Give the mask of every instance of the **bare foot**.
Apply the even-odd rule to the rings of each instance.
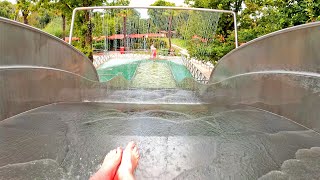
[[[140,156],[137,147],[135,143],[131,141],[132,142],[129,142],[123,153],[121,163],[116,174],[115,179],[124,180],[133,180],[134,178],[133,174],[138,164],[138,163]]]
[[[115,176],[121,161],[122,155],[122,150],[119,146],[117,149],[112,150],[106,155],[102,165],[100,169],[89,179],[91,180],[113,180]]]

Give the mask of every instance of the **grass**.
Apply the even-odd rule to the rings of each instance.
[[[187,47],[187,41],[182,39],[177,38],[173,38],[171,39],[172,43],[173,44],[174,44],[182,48],[186,49]]]
[[[59,17],[55,17],[57,18],[52,19],[47,25],[44,29],[41,29],[44,31],[59,38],[63,37],[62,36],[62,19]],[[66,27],[66,34],[68,34],[69,28],[67,24]]]

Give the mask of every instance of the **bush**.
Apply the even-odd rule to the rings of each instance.
[[[105,48],[105,44],[102,40],[102,42],[95,42],[94,41],[93,46],[94,51],[96,49],[100,50]]]
[[[57,17],[53,19],[52,19],[43,30],[44,31],[59,38],[62,38],[62,21],[61,17]],[[69,28],[67,25],[66,27],[66,34],[67,36],[69,32]]]
[[[167,44],[166,38],[151,38],[149,39],[148,37],[147,42],[147,48],[151,48],[150,47],[152,44],[153,43],[155,47],[155,48],[160,49],[168,49],[169,47],[168,42]]]
[[[220,59],[226,54],[234,48],[234,44],[233,46],[232,43],[221,42],[217,40],[210,41],[206,43],[196,40],[192,40],[189,44],[188,48],[187,48],[190,55],[195,58],[199,60],[208,61],[212,63],[215,63]]]

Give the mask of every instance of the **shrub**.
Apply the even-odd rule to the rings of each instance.
[[[151,38],[149,39],[148,37],[147,42],[147,48],[151,48],[149,47],[153,44],[151,43],[154,43],[155,48],[160,49],[167,49],[169,48],[168,44],[166,40],[166,38]]]
[[[94,51],[96,49],[100,50],[105,48],[105,44],[102,40],[102,42],[95,42],[94,41],[93,46]]]
[[[62,21],[61,17],[57,17],[53,19],[46,25],[46,27],[42,30],[44,31],[59,38],[62,38]],[[69,32],[67,31],[69,31],[69,27],[67,25],[66,28],[66,36]]]

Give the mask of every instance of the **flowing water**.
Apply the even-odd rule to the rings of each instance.
[[[167,64],[163,63],[155,62],[151,61],[153,62],[141,63],[140,65],[136,71],[136,74],[132,82],[132,87],[139,88],[155,88],[159,89],[166,88],[175,88],[176,84],[171,72],[170,68]]]
[[[182,81],[186,78],[192,78],[192,76],[188,69],[183,65],[181,59],[150,61],[152,60],[139,60],[134,59],[130,60],[111,60],[104,64],[99,67],[97,71],[99,76],[100,82],[106,82],[112,79],[117,76],[123,76],[126,80],[131,81],[131,86],[139,88],[176,88],[176,83],[180,83]]]
[[[139,64],[132,79],[132,89],[115,91],[108,94],[97,102],[69,103],[59,103],[41,107],[4,120],[0,122],[0,179],[88,179],[99,167],[106,153],[119,146],[123,147],[131,140],[136,141],[140,150],[141,158],[136,174],[137,179],[259,179],[317,179],[319,175],[320,149],[311,147],[319,146],[320,142],[319,134],[296,124],[290,120],[272,113],[244,105],[232,106],[225,106],[217,104],[204,104],[196,92],[184,90],[176,88],[176,81],[167,63],[149,61]]]
[[[1,179],[63,179],[88,179],[99,167],[105,154],[112,149],[119,146],[123,147],[131,140],[136,141],[140,150],[141,158],[136,174],[138,179],[256,179],[270,172],[273,178],[276,174],[290,177],[288,173],[294,173],[297,168],[313,162],[310,166],[318,164],[320,151],[316,149],[298,152],[299,156],[303,161],[294,160],[296,152],[300,149],[309,148],[320,144],[319,135],[314,132],[297,125],[286,119],[273,114],[246,106],[228,107],[221,107],[213,105],[195,104],[163,104],[97,103],[89,102],[87,103],[60,103],[39,108],[6,120],[0,123],[0,175]],[[316,167],[299,175],[303,179],[311,179],[316,172]],[[270,171],[279,170],[283,162],[290,159],[284,167],[284,173]]]

